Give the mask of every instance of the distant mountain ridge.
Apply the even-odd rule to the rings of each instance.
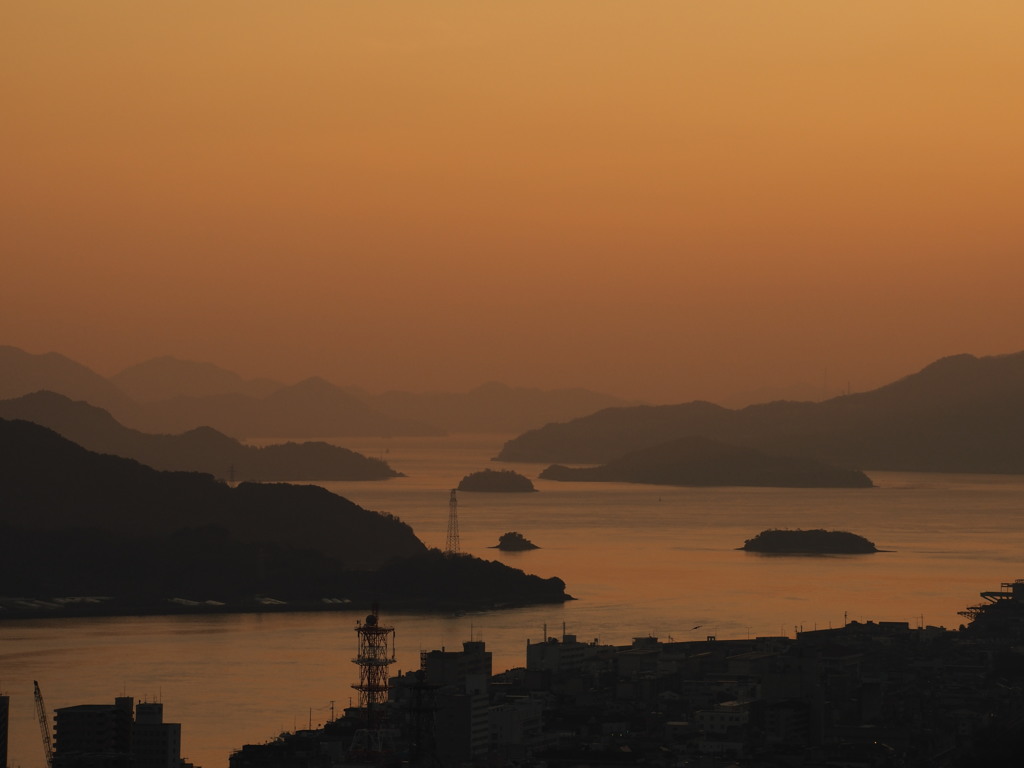
[[[211,363],[182,360],[171,356],[162,356],[133,365],[110,377],[112,383],[137,402],[153,402],[172,399],[178,397],[204,397],[231,394],[240,394],[255,398],[263,398],[284,387],[283,383],[267,379],[246,380],[238,374]]]
[[[130,407],[132,400],[114,384],[85,366],[57,353],[31,354],[15,347],[0,345],[0,399],[9,399],[40,390],[50,390],[59,391],[72,399],[85,400],[102,408],[115,410]]]
[[[0,418],[28,420],[51,429],[89,450],[133,459],[159,470],[206,472],[220,478],[265,481],[381,480],[402,476],[382,460],[368,457],[341,447],[320,442],[278,444],[261,447],[247,446],[209,427],[199,427],[181,434],[148,434],[124,427],[106,411],[82,401],[74,401],[62,395],[45,390],[13,399],[0,401]]]
[[[842,467],[869,470],[1000,473],[1024,473],[1024,353],[979,358],[961,354],[936,361],[919,372],[872,391],[838,397],[818,403],[780,402],[750,406],[736,411],[701,401],[676,405],[606,409],[578,419],[529,431],[507,442],[498,455],[498,460],[572,464],[603,464],[631,452],[687,436],[699,436],[776,455],[805,456]]]
[[[619,398],[582,389],[548,390],[513,387],[491,382],[464,393],[419,393],[392,391],[376,396],[355,387],[339,386],[314,376],[290,386],[267,379],[248,380],[217,365],[178,359],[170,356],[156,357],[125,369],[108,380],[77,363],[57,354],[33,355],[11,347],[0,347],[0,399],[10,399],[45,389],[107,409],[123,425],[150,433],[180,433],[207,426],[236,438],[306,438],[427,436],[456,432],[511,434],[551,422],[574,418],[605,407],[631,404]]]

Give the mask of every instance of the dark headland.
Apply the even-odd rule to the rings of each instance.
[[[189,611],[303,610],[369,606],[376,599],[402,609],[445,610],[557,602],[570,599],[560,578],[541,578],[496,562],[426,548],[407,524],[392,515],[368,510],[315,485],[241,483],[236,488],[203,473],[158,471],[132,460],[93,453],[34,423],[0,419],[0,580],[5,594],[22,596],[18,601],[0,601],[0,617],[161,613]],[[67,596],[104,596],[109,600],[68,602]]]

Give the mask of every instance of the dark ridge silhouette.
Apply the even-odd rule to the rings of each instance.
[[[423,608],[569,600],[561,580],[532,577],[505,566],[468,557],[455,560],[427,550],[408,525],[391,515],[369,511],[317,486],[245,483],[233,488],[203,473],[158,471],[132,460],[90,452],[44,427],[25,421],[0,419],[0,580],[6,593],[38,597],[61,595],[110,595],[115,601],[79,610],[122,613],[168,611],[168,598],[183,596],[230,602],[233,610],[251,608],[257,594],[273,594],[306,609],[330,594],[364,602],[381,598],[390,604]]]
[[[532,492],[536,490],[529,478],[510,470],[496,470],[487,469],[480,471],[474,472],[462,478],[457,487],[458,491],[515,493],[522,492]]]
[[[716,403],[736,410],[754,404],[781,401],[798,401],[817,402],[827,398],[822,391],[821,383],[800,382],[783,385],[761,385],[734,391],[723,396],[716,397]]]
[[[379,480],[402,476],[383,461],[323,442],[287,443],[261,447],[247,446],[208,427],[201,427],[179,435],[151,435],[124,427],[105,410],[50,392],[38,392],[15,399],[0,401],[0,418],[28,420],[49,428],[89,450],[134,459],[156,469],[206,472],[221,478],[267,481],[362,480]]]
[[[847,531],[816,529],[805,530],[797,529],[768,529],[745,541],[741,549],[747,551],[778,554],[862,554],[879,552],[875,544],[864,537]]]
[[[510,434],[541,426],[549,422],[560,421],[585,415],[603,408],[631,404],[621,398],[580,388],[551,390],[507,386],[496,382],[488,382],[465,393],[434,392],[418,393],[391,391],[365,399],[368,404],[389,415],[437,425],[449,432]]]
[[[11,346],[0,346],[0,399],[9,399],[40,390],[50,390],[60,392],[74,399],[85,400],[107,409],[128,408],[131,404],[131,398],[106,379],[85,366],[56,353],[32,354]]]
[[[560,465],[549,466],[539,476],[544,479],[561,481],[624,482],[684,486],[842,487],[859,488],[873,486],[871,480],[861,472],[832,467],[811,459],[772,456],[750,449],[738,447],[699,437],[685,437],[649,448],[632,452],[599,467],[571,468]]]
[[[203,473],[158,471],[132,460],[89,451],[51,431],[30,422],[0,420],[0,491],[3,495],[2,519],[30,530],[55,530],[72,527],[98,527],[120,536],[164,535],[184,527],[221,526],[240,541],[273,543],[318,550],[352,567],[378,567],[393,557],[404,556],[425,549],[408,526],[392,516],[371,512],[317,486],[243,483],[233,488]]]
[[[152,402],[172,399],[179,396],[192,397],[203,397],[230,394],[239,394],[257,398],[263,398],[284,387],[283,383],[267,379],[247,380],[235,373],[210,363],[182,360],[169,356],[162,356],[145,361],[129,367],[110,377],[110,381],[137,402]]]
[[[807,456],[842,467],[902,471],[1023,473],[1024,465],[1024,352],[1018,354],[978,358],[964,354],[940,360],[915,374],[870,392],[842,396],[819,403],[778,402],[752,406],[736,411],[700,401],[677,405],[606,409],[586,417],[529,431],[506,443],[497,458],[503,461],[599,464],[679,437],[700,436],[774,455]]]

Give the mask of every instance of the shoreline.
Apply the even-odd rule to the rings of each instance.
[[[359,612],[371,610],[375,602],[387,603],[389,612],[417,612],[442,614],[464,611],[485,611],[564,603],[576,599],[568,595],[562,600],[528,600],[498,603],[478,601],[458,601],[390,600],[385,597],[379,600],[345,600],[332,598],[261,603],[250,600],[219,604],[195,601],[174,602],[176,598],[136,601],[114,598],[89,598],[92,602],[58,602],[69,598],[42,599],[21,597],[17,598],[0,597],[0,622],[44,619],[127,617],[251,614],[309,613],[354,611]]]

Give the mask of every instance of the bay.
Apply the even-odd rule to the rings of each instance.
[[[535,479],[543,466],[491,462],[504,435],[332,442],[385,459],[408,477],[369,483],[324,483],[326,487],[365,507],[398,515],[430,546],[443,547],[447,533],[450,491],[465,474],[485,468],[512,469],[533,478],[537,494],[457,494],[461,550],[543,576],[561,577],[576,600],[561,604],[459,614],[401,613],[381,606],[382,619],[396,629],[397,672],[418,667],[419,652],[483,639],[493,654],[495,671],[525,664],[525,643],[567,631],[581,639],[627,645],[635,635],[677,640],[786,634],[858,620],[893,621],[954,627],[964,621],[956,612],[979,601],[978,593],[1024,576],[1024,480],[1019,476],[953,475],[871,472],[874,489],[680,488],[624,484],[558,483]],[[271,740],[281,731],[318,725],[350,703],[357,678],[355,625],[363,613],[343,610],[329,613],[0,621],[0,690],[11,695],[10,766],[43,768],[43,754],[32,701],[32,680],[39,680],[49,708],[111,701],[120,694],[164,702],[166,720],[183,723],[183,754],[204,768],[225,768],[229,753],[243,744]],[[887,552],[864,556],[778,557],[736,551],[746,539],[768,527],[845,529],[866,536]],[[505,554],[493,548],[502,532],[518,530],[542,549]]]

